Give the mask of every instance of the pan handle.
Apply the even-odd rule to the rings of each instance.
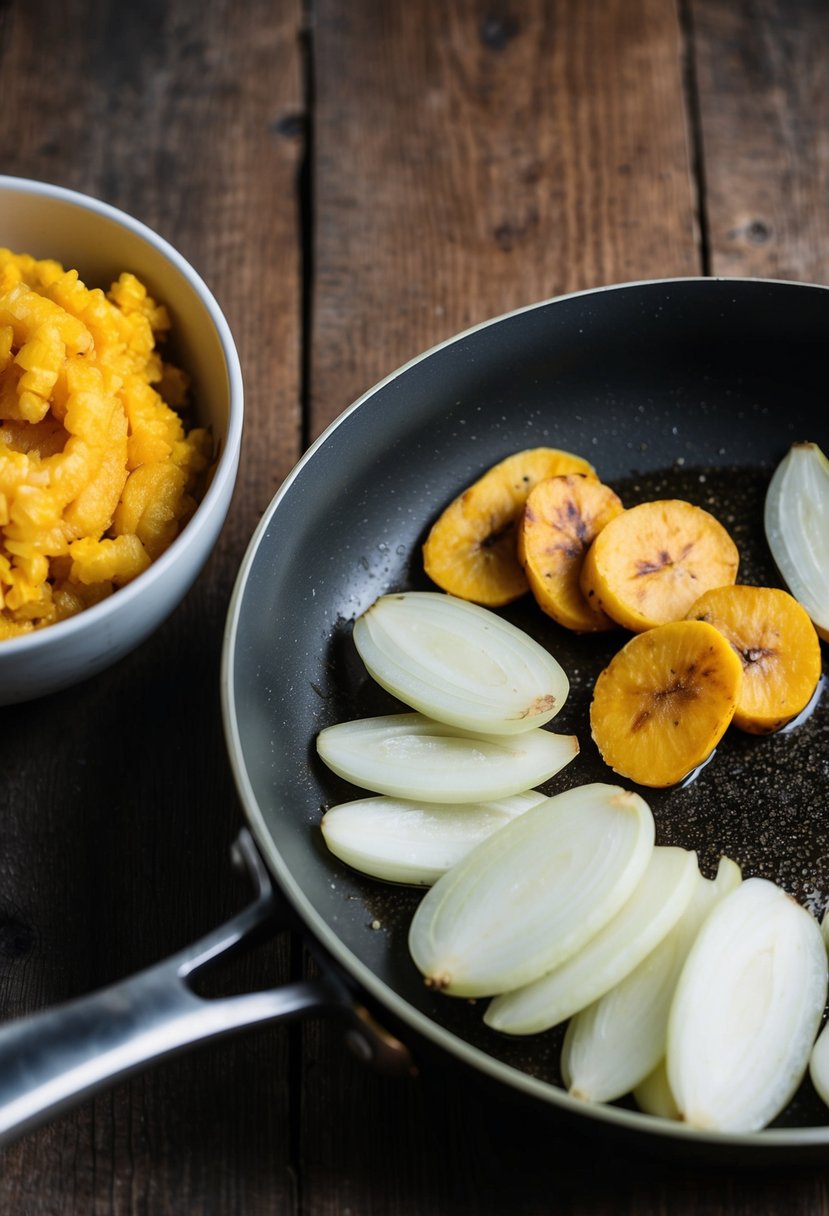
[[[411,1072],[411,1059],[405,1046],[378,1025],[331,970],[312,980],[292,982],[273,989],[222,998],[203,998],[192,989],[192,980],[200,971],[285,927],[275,889],[248,831],[244,828],[234,845],[234,861],[243,864],[256,886],[256,898],[238,914],[187,949],[131,977],[86,996],[0,1027],[0,1148],[93,1093],[153,1062],[191,1046],[256,1024],[293,1019],[307,1014],[334,1014],[346,1020],[346,1040],[361,1058],[392,1072]]]

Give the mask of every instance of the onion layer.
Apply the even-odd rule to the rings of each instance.
[[[816,1090],[823,1101],[829,1106],[829,1024],[821,1031],[811,1054],[809,1068],[810,1076]],[[829,907],[826,908],[821,923],[821,931],[825,946],[829,949]]]
[[[444,805],[379,796],[340,804],[329,809],[323,816],[321,828],[326,843],[331,852],[352,867],[373,877],[392,882],[419,885],[431,885],[476,845],[519,815],[544,801],[545,795],[533,791],[494,801]]]
[[[412,592],[382,596],[353,624],[354,643],[369,673],[383,687],[407,705],[435,719],[472,731],[494,734],[521,733],[545,724],[560,710],[569,692],[568,678],[556,660],[530,636],[489,610],[442,593]]]
[[[488,801],[523,792],[546,781],[578,754],[577,737],[558,735],[539,728],[517,736],[498,737],[477,734],[435,721],[417,713],[384,716],[341,723],[322,729],[317,738],[317,753],[333,772],[364,789],[396,797],[425,801],[454,803]]]
[[[693,895],[676,925],[647,957],[619,983],[588,1007],[575,1015],[568,1026],[563,1045],[561,1063],[563,1077],[572,1094],[591,1101],[607,1102],[615,1100],[636,1089],[664,1058],[670,1009],[679,976],[689,951],[705,919],[715,905],[741,882],[741,872],[736,863],[723,856],[714,881],[697,874]]]
[[[639,795],[611,785],[593,784],[566,790],[516,819],[477,847],[436,882],[418,907],[410,927],[409,944],[412,957],[429,985],[458,996],[488,996],[531,982],[575,953],[613,917],[636,888],[653,851],[654,823],[650,808]]]
[[[725,898],[707,918],[690,952],[678,984],[669,1020],[667,1058],[668,1081],[684,1120],[694,1127],[739,1132],[755,1131],[767,1125],[789,1102],[805,1073],[827,996],[827,955],[816,919],[780,888],[764,879],[751,877]]]
[[[597,934],[559,966],[528,985],[495,997],[483,1019],[492,1028],[508,1034],[533,1034],[559,1024],[600,997],[625,977],[653,950],[677,922],[687,906],[700,876],[695,853],[679,848],[655,847],[642,878],[627,901]]]
[[[765,504],[765,532],[773,558],[792,595],[804,606],[823,640],[829,640],[829,462],[817,443],[795,443],[776,469],[768,487]]]
[[[679,1120],[680,1114],[668,1082],[666,1062],[663,1056],[652,1072],[639,1083],[633,1091],[633,1095],[639,1109],[645,1113],[666,1119]]]

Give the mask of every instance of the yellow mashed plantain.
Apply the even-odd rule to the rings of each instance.
[[[62,620],[97,602],[138,575],[167,548],[194,511],[212,455],[212,440],[206,428],[185,429],[178,411],[186,405],[188,382],[183,371],[163,362],[157,348],[171,327],[168,315],[133,274],[123,273],[108,291],[84,286],[75,270],[0,248],[0,641]]]

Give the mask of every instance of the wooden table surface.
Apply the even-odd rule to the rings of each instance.
[[[0,1011],[9,1018],[96,988],[180,949],[243,905],[248,891],[229,866],[229,847],[242,821],[223,742],[217,686],[223,623],[238,564],[258,518],[309,441],[362,391],[420,351],[477,321],[558,293],[651,276],[735,275],[829,282],[829,7],[820,0],[221,0],[150,0],[133,5],[104,0],[5,0],[0,9],[0,171],[78,188],[133,213],[178,247],[212,287],[236,336],[246,383],[247,423],[238,488],[224,533],[202,577],[175,615],[138,651],[80,688],[0,712]],[[520,1107],[488,1100],[433,1068],[411,1082],[379,1076],[352,1058],[335,1026],[315,1023],[252,1032],[151,1068],[29,1135],[5,1152],[0,1173],[0,1212],[11,1213],[282,1213],[309,1216],[672,1213],[701,1216],[829,1213],[826,1170],[809,1166],[766,1171],[661,1163],[555,1129]],[[302,946],[287,938],[232,965],[225,986],[271,985],[303,970]]]

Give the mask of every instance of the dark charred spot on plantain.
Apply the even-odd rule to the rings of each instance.
[[[582,556],[589,544],[589,532],[587,522],[574,499],[568,499],[556,509],[555,518],[552,522],[551,531],[560,538],[546,546],[544,552],[548,554],[559,553],[572,560],[577,560]]]
[[[494,529],[485,536],[481,541],[479,547],[484,550],[493,548],[509,540],[515,533],[515,525],[512,521],[503,527]]]
[[[572,542],[563,542],[547,546],[545,550],[546,554],[561,553],[566,557],[572,560],[578,559],[582,554],[584,550],[584,546],[578,543],[574,543]]]
[[[688,556],[694,546],[694,542],[687,542],[682,549],[677,557],[673,558],[668,550],[664,549],[660,550],[655,560],[642,560],[637,562],[635,566],[637,577],[658,573],[667,567],[681,564]],[[688,571],[689,576],[695,579],[697,575],[692,571]]]
[[[568,531],[584,545],[588,535],[588,523],[578,505],[573,498],[568,498],[559,510],[559,525],[562,529]]]
[[[635,567],[637,577],[658,573],[665,568],[673,563],[670,553],[666,550],[661,550],[655,560],[648,560],[644,559],[636,562]]]
[[[672,713],[672,721],[675,727],[680,726],[680,719],[673,716],[677,711],[679,703],[687,703],[697,699],[699,694],[696,689],[677,678],[671,685],[666,688],[655,691],[649,696],[650,706],[642,708],[634,718],[631,724],[631,731],[635,733],[642,729],[656,711],[663,720],[667,713]]]
[[[751,647],[747,649],[738,651],[738,653],[743,663],[744,667],[748,667],[754,664],[761,662],[775,654],[774,648],[765,647]]]
[[[658,690],[652,694],[653,699],[659,703],[676,698],[687,701],[696,699],[698,694],[694,688],[687,685],[681,680],[677,680],[675,683],[666,689]],[[702,672],[703,677],[711,672],[706,673]]]

